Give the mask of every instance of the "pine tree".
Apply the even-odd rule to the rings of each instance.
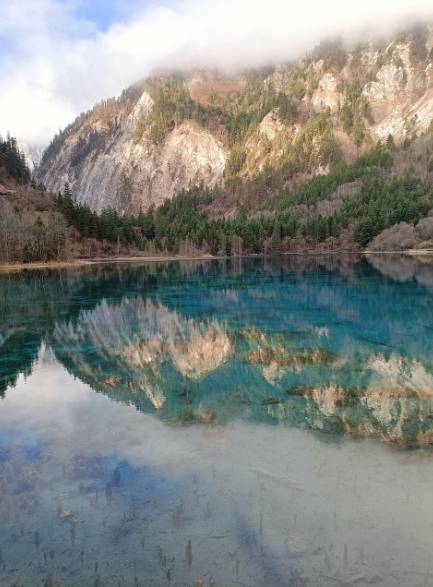
[[[277,220],[274,224],[272,234],[272,251],[275,253],[280,253],[281,251],[281,225],[279,221]]]
[[[392,134],[389,134],[386,141],[386,148],[390,151],[394,151],[396,146],[395,143],[394,138]]]
[[[24,154],[19,151],[16,139],[8,135],[5,141],[0,136],[0,167],[11,177],[21,184],[26,184],[30,182],[31,174],[26,162]]]

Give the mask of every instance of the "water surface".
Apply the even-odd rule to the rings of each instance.
[[[0,468],[0,585],[124,586],[203,585],[260,587],[338,585],[422,586],[433,584],[431,553],[433,546],[433,267],[426,261],[388,256],[365,259],[326,256],[138,265],[115,265],[56,271],[27,272],[0,276]]]

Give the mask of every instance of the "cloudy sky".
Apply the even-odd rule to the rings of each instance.
[[[0,0],[0,135],[9,131],[20,140],[35,145],[45,145],[55,133],[100,99],[118,94],[123,88],[157,68],[171,67],[212,66],[229,69],[258,65],[294,58],[307,51],[323,38],[342,34],[349,41],[371,32],[384,35],[414,19],[433,19],[433,0],[363,0],[357,3],[346,0],[67,0]]]

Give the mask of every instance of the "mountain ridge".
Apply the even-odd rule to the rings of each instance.
[[[193,71],[149,78],[125,90],[119,98],[104,101],[76,120],[55,139],[45,152],[35,176],[51,190],[58,191],[68,182],[77,201],[99,212],[112,207],[121,213],[137,214],[172,198],[178,193],[192,186],[231,188],[240,182],[255,181],[260,175],[275,176],[279,189],[298,185],[314,176],[328,173],[340,161],[350,162],[390,136],[398,144],[425,132],[433,119],[433,29],[431,25],[417,27],[385,44],[368,44],[347,50],[337,41],[323,43],[314,49],[309,57],[297,62],[229,76],[213,71]]]

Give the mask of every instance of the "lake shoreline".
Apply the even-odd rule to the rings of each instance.
[[[86,267],[101,264],[124,263],[162,262],[198,260],[207,260],[220,258],[206,255],[196,257],[188,256],[151,256],[147,257],[143,256],[95,258],[83,259],[76,259],[61,261],[35,262],[33,263],[13,263],[9,264],[5,263],[0,264],[0,273],[31,270],[46,269],[58,269],[67,268]]]
[[[103,264],[109,264],[120,263],[124,264],[131,263],[163,262],[184,261],[202,261],[223,259],[230,258],[249,258],[254,257],[259,258],[266,257],[266,255],[260,254],[254,254],[230,257],[208,255],[197,256],[184,256],[178,255],[162,256],[141,256],[99,257],[84,259],[74,259],[62,261],[35,262],[29,263],[0,263],[0,273],[5,273],[32,270],[49,269],[58,269],[84,267]],[[433,256],[433,250],[425,249],[409,249],[407,250],[383,251],[373,251],[369,250],[359,251],[322,251],[318,250],[300,251],[293,251],[280,254],[283,256],[299,256],[304,255],[315,256],[359,255],[367,256],[378,255],[399,255],[427,257]]]

